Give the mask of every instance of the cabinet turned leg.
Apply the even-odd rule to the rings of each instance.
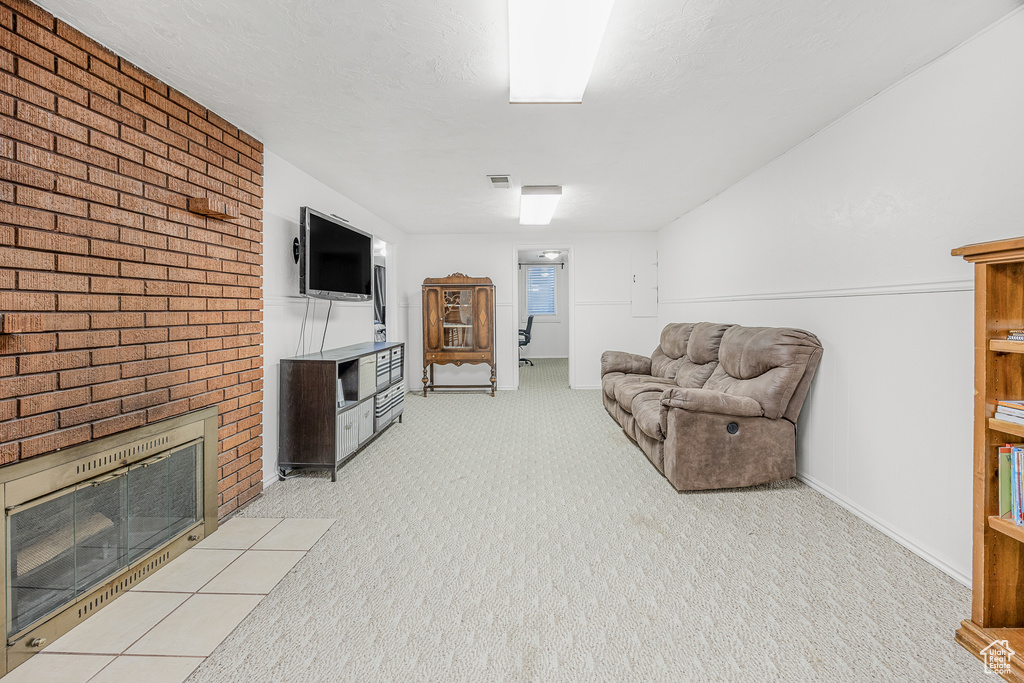
[[[422,381],[423,385],[423,396],[426,397],[427,393],[428,375],[428,371],[427,366],[424,366],[423,373]]]
[[[496,367],[492,365],[491,368],[491,374],[490,378],[491,388],[491,397],[495,397],[496,383]]]

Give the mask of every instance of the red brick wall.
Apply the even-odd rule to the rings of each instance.
[[[6,464],[210,405],[219,406],[220,515],[227,514],[262,491],[262,445],[262,143],[27,1],[0,0],[0,337],[0,464]],[[188,197],[218,197],[239,207],[239,219],[222,221],[187,212]]]

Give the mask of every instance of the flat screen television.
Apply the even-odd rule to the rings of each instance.
[[[300,212],[299,253],[299,284],[300,294],[311,297],[336,300],[359,301],[370,301],[372,297],[372,275],[373,271],[372,236],[338,219],[307,207],[301,207]]]

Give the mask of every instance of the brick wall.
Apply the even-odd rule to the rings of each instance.
[[[222,517],[261,491],[262,311],[262,143],[29,2],[0,0],[0,377],[0,466],[210,405],[220,406],[219,487]],[[208,196],[237,205],[240,218],[224,222],[187,212],[187,198]]]

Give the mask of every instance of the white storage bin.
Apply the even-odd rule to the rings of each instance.
[[[338,437],[337,442],[338,446],[337,461],[340,461],[355,451],[359,444],[359,433],[357,419],[357,409],[349,409],[339,415],[337,421]]]
[[[361,357],[359,360],[359,381],[358,401],[367,398],[373,394],[377,386],[375,382],[375,371],[380,368],[376,364],[377,359],[374,355]]]
[[[392,395],[389,402],[391,410],[391,419],[393,420],[403,413],[404,405],[405,387],[401,384],[396,384],[390,391]]]
[[[403,377],[404,360],[402,351],[402,347],[398,347],[391,350],[390,359],[390,368],[391,380],[392,382]]]
[[[376,396],[375,403],[374,419],[375,427],[375,431],[380,431],[390,420],[390,391],[383,391]]]
[[[358,440],[360,445],[366,442],[374,433],[374,401],[367,400],[355,408],[358,414]]]
[[[388,385],[390,381],[390,354],[387,350],[376,354],[376,387],[380,388]]]

